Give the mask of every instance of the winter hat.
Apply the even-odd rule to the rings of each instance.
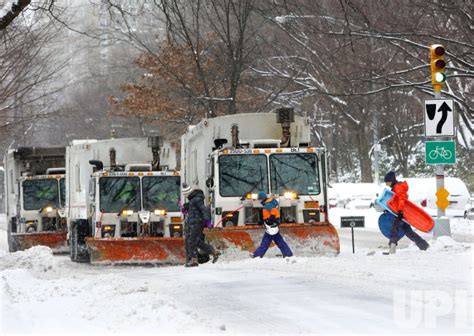
[[[259,200],[263,200],[267,198],[267,194],[265,192],[261,191],[258,194],[257,199]]]
[[[192,189],[187,183],[183,182],[182,185],[182,193],[183,195],[187,195],[191,193]]]
[[[392,182],[396,181],[396,176],[395,172],[391,171],[387,173],[384,178],[384,182]]]

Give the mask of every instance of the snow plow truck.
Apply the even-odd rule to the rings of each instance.
[[[279,202],[281,215],[280,230],[295,253],[299,255],[330,254],[339,254],[340,246],[337,231],[328,219],[328,206],[326,156],[325,148],[310,147],[310,124],[306,117],[296,116],[292,108],[283,108],[274,113],[252,113],[229,115],[203,120],[195,126],[189,126],[181,141],[181,177],[187,184],[202,189],[210,206],[213,228],[205,230],[205,235],[210,243],[220,250],[232,248],[253,252],[259,244],[264,233],[261,203],[257,199],[257,192],[263,191],[276,197]]]
[[[7,235],[10,252],[24,250],[37,245],[49,246],[55,253],[67,252],[67,227],[64,209],[65,199],[65,147],[21,147],[8,150],[4,158],[5,180],[5,203],[8,222]]]
[[[185,262],[182,219],[178,203],[180,191],[180,175],[176,170],[176,154],[174,148],[166,141],[162,146],[159,137],[148,138],[128,138],[104,140],[75,140],[67,148],[66,206],[69,230],[70,254],[71,260],[77,262],[90,262],[94,264],[137,263],[172,264],[181,264]]]

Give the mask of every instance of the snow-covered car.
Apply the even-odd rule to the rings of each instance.
[[[409,178],[405,179],[409,186],[408,194],[411,201],[422,206],[430,215],[435,216],[437,215],[437,207],[436,203],[437,199],[436,193],[437,191],[435,177],[431,178]],[[449,205],[445,210],[447,217],[464,217],[466,209],[470,199],[470,194],[465,184],[461,179],[452,177],[445,177],[445,188],[449,193],[448,199]]]

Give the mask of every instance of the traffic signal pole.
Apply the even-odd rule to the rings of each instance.
[[[446,210],[437,205],[437,213],[436,224],[433,231],[434,237],[447,236],[451,236],[451,232],[450,227],[449,218],[446,217]],[[437,197],[438,199],[438,190],[444,190],[445,184],[445,170],[443,164],[435,164],[435,170]],[[435,90],[434,95],[434,99],[441,99],[441,92],[436,92]]]
[[[445,64],[444,57],[445,51],[443,46],[439,45],[432,45],[430,48],[430,58],[431,64],[432,82],[434,93],[434,99],[441,99],[441,90],[446,78],[445,73]],[[435,238],[442,236],[451,236],[449,218],[447,218],[445,209],[437,204],[437,217],[435,221],[436,224],[433,230],[433,234]],[[443,196],[439,194],[445,191],[445,173],[444,164],[435,164],[436,190],[436,195],[438,200]],[[446,138],[441,139],[446,141]]]

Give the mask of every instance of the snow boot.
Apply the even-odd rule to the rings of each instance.
[[[424,244],[418,245],[418,248],[423,251],[426,251],[430,246],[425,240]]]
[[[221,252],[216,250],[213,255],[212,262],[212,263],[216,263],[216,262],[221,254]]]
[[[192,258],[188,261],[186,262],[185,267],[194,267],[199,266],[198,259],[195,257]]]
[[[390,243],[389,246],[389,251],[383,252],[384,255],[395,254],[396,252],[396,244],[394,243]]]

